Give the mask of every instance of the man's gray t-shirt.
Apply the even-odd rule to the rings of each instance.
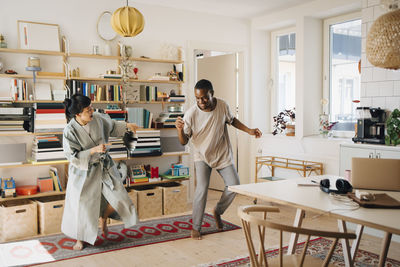
[[[226,124],[231,124],[234,118],[230,112],[229,107],[226,102],[219,98],[215,98],[217,102],[215,109],[209,112],[203,111],[196,105],[190,108],[184,115],[184,133],[190,138],[195,150],[194,161],[203,161],[213,168],[221,169],[233,164],[233,154]]]

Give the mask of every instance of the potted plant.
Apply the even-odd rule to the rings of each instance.
[[[388,145],[392,145],[396,146],[396,145],[400,144],[400,113],[399,109],[394,109],[386,121],[386,124],[387,134],[385,137],[385,144]]]
[[[275,135],[282,132],[286,129],[286,135],[290,136],[294,136],[295,134],[295,127],[294,123],[295,117],[295,109],[290,110],[289,108],[289,110],[285,110],[279,113],[278,115],[273,117],[274,122],[272,135]]]

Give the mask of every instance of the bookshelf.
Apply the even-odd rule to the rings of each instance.
[[[0,56],[4,53],[34,55],[53,56],[61,58],[62,70],[63,75],[45,75],[36,75],[36,79],[45,80],[53,80],[54,83],[62,83],[64,87],[68,80],[86,81],[90,83],[107,84],[116,84],[120,85],[127,81],[130,85],[139,86],[138,84],[152,85],[161,87],[162,85],[169,90],[173,88],[180,95],[184,81],[133,79],[126,80],[111,78],[98,78],[96,72],[85,74],[84,77],[70,77],[67,72],[64,66],[68,64],[70,59],[77,58],[77,62],[84,62],[83,68],[89,68],[99,62],[104,62],[104,60],[109,60],[111,65],[115,62],[119,65],[123,59],[121,56],[108,56],[77,53],[69,53],[48,51],[0,48]],[[182,163],[182,157],[189,155],[189,152],[168,152],[158,156],[123,157],[113,158],[116,163],[120,161],[126,161],[127,165],[135,164],[142,162],[162,167],[177,162]],[[57,161],[25,162],[21,164],[0,165],[0,169],[5,173],[9,173],[14,171],[23,172],[24,168],[33,168],[41,166],[53,166],[64,171],[59,172],[61,182],[66,185],[68,178],[68,160],[55,160]],[[92,101],[92,104],[104,108],[106,104],[112,104],[124,107],[146,106],[146,109],[154,111],[159,110],[163,111],[168,105],[182,105],[186,102],[148,101],[135,101],[128,99],[123,99],[123,101]],[[132,57],[129,60],[142,63],[148,71],[153,71],[157,73],[159,69],[167,69],[168,65],[164,67],[159,64],[182,64],[185,62],[180,59],[175,60],[150,58]],[[21,139],[26,143],[32,142],[35,136],[46,135],[62,135],[62,132],[55,132],[33,133],[29,132],[13,133],[0,133],[0,138],[5,137],[9,137],[13,142],[17,142]],[[15,107],[23,107],[32,106],[38,103],[61,103],[64,101],[44,100],[26,100],[6,101],[0,101],[0,102],[9,103]],[[0,198],[0,203],[7,200],[32,199],[49,196],[65,195],[65,189],[63,192],[51,191],[53,192],[38,193],[34,195]],[[129,188],[146,185],[156,185],[176,182],[180,183],[188,180],[191,178],[181,178],[177,179],[164,179],[160,181],[134,184],[130,184]],[[4,74],[0,74],[0,79],[26,79],[28,83],[32,83],[33,74],[25,74],[21,70],[21,74],[12,75]],[[166,136],[174,136],[176,128],[163,128],[159,129],[149,128],[137,130],[139,131],[156,130],[166,131]],[[60,66],[58,61],[52,64],[53,70],[44,70],[47,71],[53,71]],[[59,60],[56,57],[53,61]],[[21,180],[26,179],[21,176]],[[81,67],[80,63],[77,67]]]

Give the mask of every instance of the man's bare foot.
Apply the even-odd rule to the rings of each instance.
[[[84,247],[84,243],[81,241],[79,240],[78,239],[73,247],[73,250],[82,250]]]
[[[101,226],[101,231],[103,236],[106,237],[107,237],[108,233],[107,220],[108,219],[100,218]]]
[[[213,215],[215,219],[217,229],[219,230],[217,231],[222,231],[223,229],[223,224],[221,219],[221,215],[216,212],[216,209],[213,210]]]
[[[192,229],[191,231],[191,235],[192,239],[199,240],[203,239],[201,237],[201,236],[200,232],[196,230]]]

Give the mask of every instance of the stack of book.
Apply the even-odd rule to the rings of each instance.
[[[127,111],[120,109],[106,109],[103,111],[111,117],[111,119],[118,121],[125,121],[125,118]]]
[[[176,128],[175,123],[177,118],[179,117],[183,118],[184,114],[183,112],[161,112],[159,116],[156,121],[158,122],[162,122],[164,128]]]
[[[21,100],[27,100],[29,99],[28,92],[28,86],[26,81],[21,79],[11,79],[10,84],[10,91],[12,94],[12,98],[14,101]]]
[[[32,160],[37,162],[44,161],[58,160],[62,160],[66,159],[59,137],[55,135],[45,135],[43,136],[35,136],[32,149]]]
[[[153,113],[143,108],[140,108],[136,107],[134,108],[127,108],[127,113],[128,122],[132,123],[136,123],[139,127],[146,128],[151,128],[152,123]]]
[[[49,174],[50,172],[50,177],[53,179],[54,191],[60,192],[64,191],[63,190],[58,173],[57,168],[53,167],[50,167]]]
[[[35,132],[58,132],[62,131],[66,127],[67,123],[65,115],[64,105],[61,103],[37,103],[37,107],[35,119]]]
[[[158,90],[156,86],[152,86],[140,85],[140,101],[157,101]]]
[[[158,130],[148,130],[144,131],[137,131],[137,135],[138,139],[135,150],[129,154],[131,157],[148,156],[158,156],[162,155],[161,148],[160,135],[160,131]]]
[[[0,108],[0,133],[22,133],[27,132],[24,128],[24,120],[26,116],[24,116],[24,108],[20,107],[6,107],[4,108]]]
[[[99,85],[77,80],[67,80],[67,86],[69,89],[67,94],[69,97],[77,93],[84,95],[88,97],[93,101],[122,101],[122,86],[117,84],[115,85]]]
[[[185,102],[185,96],[183,95],[170,95],[169,99],[167,100],[170,102]]]
[[[109,143],[111,143],[111,145],[108,152],[111,157],[113,158],[117,158],[126,157],[127,155],[127,150],[123,142],[123,139],[120,137],[110,137],[109,139]]]

